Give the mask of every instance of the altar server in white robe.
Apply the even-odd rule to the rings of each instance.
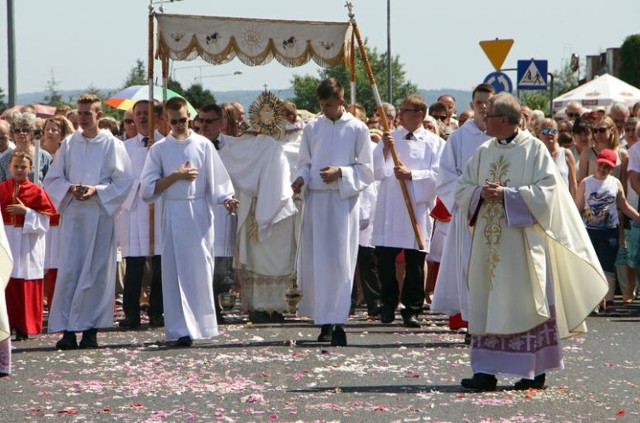
[[[273,122],[260,122],[260,117],[250,111],[251,129],[239,137],[222,137],[219,154],[232,180],[239,200],[237,242],[238,261],[240,265],[242,311],[249,313],[249,318],[253,323],[284,322],[283,314],[287,307],[285,294],[289,285],[295,255],[294,222],[293,217],[298,212],[293,202],[288,162],[280,145],[270,136],[257,133],[261,131],[269,132],[262,124],[268,125]],[[265,93],[258,98],[257,102],[262,102],[263,107],[269,107],[270,93]]]
[[[297,267],[298,285],[302,293],[302,298],[298,308],[298,315],[312,318],[317,325],[322,325],[319,341],[330,341],[333,346],[344,346],[348,343],[342,326],[348,319],[353,278],[358,252],[359,218],[358,196],[373,180],[371,143],[367,126],[344,109],[344,90],[337,80],[331,78],[321,82],[316,92],[323,115],[308,124],[304,129],[296,175],[292,188],[296,194],[305,186],[303,217],[299,242]]]
[[[491,138],[484,133],[485,128],[484,121],[489,98],[494,94],[494,88],[488,84],[480,84],[473,90],[471,106],[474,112],[473,119],[469,119],[457,130],[450,135],[445,146],[441,159],[436,190],[438,196],[449,212],[452,218],[447,230],[441,262],[436,283],[431,310],[449,315],[449,326],[452,331],[467,327],[468,307],[467,268],[471,238],[466,226],[466,219],[462,212],[457,206],[454,199],[455,188],[458,177],[463,173],[465,165],[479,146]]]
[[[424,268],[426,255],[429,251],[432,228],[432,221],[429,214],[436,202],[435,189],[440,157],[446,143],[441,138],[424,128],[422,123],[427,111],[427,104],[420,95],[410,95],[403,100],[399,112],[401,128],[383,135],[383,142],[378,144],[373,154],[375,178],[380,181],[378,193],[372,240],[378,261],[378,270],[381,287],[381,298],[383,306],[381,322],[387,324],[395,321],[395,311],[400,299],[405,307],[401,312],[404,325],[408,327],[420,327],[417,317],[422,310],[424,299]],[[419,250],[418,243],[406,207],[399,179],[405,181],[425,249]],[[403,289],[400,293],[395,271],[395,257],[404,250],[406,268]],[[396,167],[388,148],[391,143],[395,144],[396,151],[401,164]]]
[[[97,329],[113,327],[113,304],[115,293],[116,251],[114,214],[126,197],[133,183],[130,161],[122,142],[113,137],[109,131],[98,129],[97,122],[102,115],[100,99],[92,94],[84,94],[77,99],[80,126],[83,131],[78,131],[70,138],[63,141],[43,183],[59,213],[63,216],[61,230],[63,254],[59,265],[54,298],[49,317],[48,328],[51,333],[64,331],[63,338],[55,345],[59,349],[73,349],[78,347],[75,332],[83,331],[80,348],[97,348]]]
[[[540,389],[545,386],[546,372],[563,368],[562,353],[558,339],[586,332],[585,319],[607,294],[608,284],[574,202],[546,146],[527,132],[518,130],[521,114],[520,105],[515,97],[507,93],[500,93],[490,98],[485,118],[486,133],[495,137],[481,145],[472,156],[457,183],[455,200],[467,219],[471,233],[471,246],[468,271],[469,301],[469,331],[472,335],[470,356],[474,377],[462,380],[463,387],[480,391],[496,390],[498,374],[520,377],[514,387],[519,390]]]
[[[172,133],[151,147],[141,176],[141,197],[147,203],[162,197],[163,210],[162,217],[162,278],[165,325],[165,336],[167,340],[177,340],[177,346],[191,346],[194,339],[202,339],[216,336],[218,332],[212,286],[214,266],[214,229],[213,204],[224,203],[230,212],[237,207],[237,201],[232,198],[234,192],[230,179],[213,145],[208,139],[189,130],[190,117],[185,99],[174,97],[164,104]]]

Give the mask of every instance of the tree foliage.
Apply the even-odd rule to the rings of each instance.
[[[0,87],[0,113],[4,112],[8,107],[8,105],[5,101],[5,95],[4,91],[2,87]]]
[[[54,72],[52,67],[51,72],[51,78],[47,82],[47,90],[48,94],[44,98],[44,102],[51,106],[59,106],[67,104],[63,99],[61,94],[58,88],[60,84],[60,81],[56,80]]]
[[[191,104],[196,110],[206,105],[211,103],[215,103],[215,98],[212,92],[208,89],[204,89],[201,83],[194,83],[186,90],[182,94]]]
[[[318,105],[315,93],[316,88],[320,81],[330,77],[337,79],[345,89],[345,100],[350,103],[350,70],[346,67],[341,65],[331,68],[320,70],[318,79],[310,75],[300,76],[295,75],[292,81],[295,95],[294,102],[298,108],[313,111],[318,111]],[[376,107],[375,100],[364,65],[358,49],[355,62],[356,101],[364,106],[368,113],[373,113]],[[403,64],[399,61],[399,56],[394,56],[391,61],[392,75],[392,90],[393,102],[397,104],[402,99],[408,95],[418,92],[417,86],[406,80]],[[384,102],[389,100],[385,98],[387,91],[387,53],[379,54],[375,48],[371,49],[365,43],[365,48],[380,95]]]
[[[134,85],[145,85],[149,82],[146,76],[146,70],[145,65],[143,61],[138,58],[135,66],[131,68],[127,77],[122,87],[125,88]]]
[[[640,87],[640,34],[635,34],[627,37],[621,46],[620,51],[620,60],[621,60],[619,73],[620,79],[636,87]]]

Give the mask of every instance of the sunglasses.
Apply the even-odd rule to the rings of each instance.
[[[447,116],[445,115],[431,115],[433,118],[441,121],[445,121],[447,118]]]
[[[179,119],[174,119],[170,120],[170,124],[173,125],[182,124],[186,124],[188,118],[184,117]]]
[[[623,131],[627,132],[631,132],[635,131],[635,127],[628,127],[623,129],[625,130]]]
[[[207,119],[201,119],[201,121],[207,124],[212,124],[214,122],[222,119],[222,117],[217,117],[219,118]]]
[[[128,125],[134,123],[134,120],[132,119],[124,119],[124,123]]]
[[[550,134],[553,135],[557,134],[557,129],[553,128],[545,128],[541,130],[541,134],[546,136]]]
[[[594,134],[599,133],[604,133],[608,131],[610,129],[607,127],[601,127],[599,128],[593,128],[592,130]]]
[[[570,118],[576,118],[580,116],[580,114],[578,113],[567,113],[566,115]]]
[[[26,128],[16,128],[12,131],[15,133],[26,133],[33,132],[30,129]]]

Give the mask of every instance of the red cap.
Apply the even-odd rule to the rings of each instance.
[[[597,164],[598,163],[604,163],[608,165],[613,168],[616,166],[617,160],[617,155],[613,150],[609,149],[605,149],[601,151],[600,152],[596,159]]]

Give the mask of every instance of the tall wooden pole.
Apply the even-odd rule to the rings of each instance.
[[[149,92],[148,113],[148,135],[147,148],[150,148],[155,140],[155,115],[154,111],[155,107],[154,102],[153,88],[154,65],[153,50],[154,44],[153,40],[154,32],[154,23],[155,13],[151,4],[149,6],[148,29],[148,88]],[[149,207],[149,254],[152,258],[155,254],[155,215],[154,204],[150,202]]]
[[[349,10],[349,15],[353,30],[358,43],[364,66],[369,78],[378,110],[378,114],[381,120],[385,132],[390,131],[390,127],[384,111],[375,80],[358,27],[355,20],[355,16],[352,12],[352,6],[348,1],[346,6]],[[424,243],[408,191],[405,180],[398,179],[400,184],[403,196],[419,249],[424,250]],[[393,144],[391,144],[389,148],[395,167],[400,166],[400,162]]]

